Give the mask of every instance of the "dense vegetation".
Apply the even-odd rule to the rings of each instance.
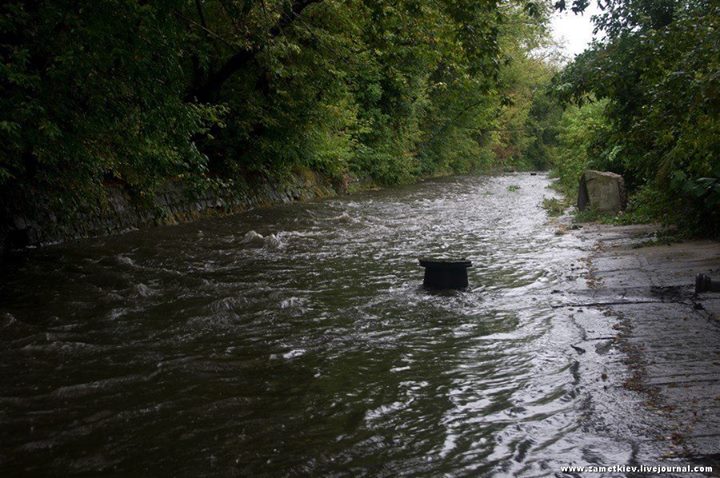
[[[388,185],[440,173],[463,172],[490,167],[528,167],[521,153],[528,139],[522,128],[539,81],[549,81],[553,68],[530,53],[547,40],[546,23],[551,7],[540,2],[479,0],[173,0],[28,0],[6,2],[0,9],[0,196],[5,204],[25,207],[46,196],[68,208],[99,203],[105,182],[121,183],[141,197],[170,179],[203,186],[274,176],[306,168],[340,180],[348,175]]]
[[[714,0],[598,0],[602,13],[595,18],[600,40],[560,72],[557,61],[547,60],[547,21],[553,8],[583,12],[590,0],[206,0],[27,0],[4,2],[0,9],[0,212],[25,212],[40,201],[59,211],[99,207],[108,182],[121,185],[141,199],[169,180],[200,187],[233,187],[242,182],[313,169],[342,184],[352,177],[388,185],[433,175],[497,168],[510,169],[554,167],[568,191],[575,188],[579,172],[588,166],[622,173],[645,217],[681,223],[696,232],[720,232],[720,122],[720,5]]]
[[[688,233],[720,234],[720,3],[712,0],[600,0],[601,14],[594,19],[601,40],[575,59],[555,80],[554,91],[563,100],[573,100],[576,104],[565,110],[559,128],[554,159],[563,181],[568,185],[575,183],[578,172],[587,166],[622,173],[634,194],[633,212],[647,219],[660,219],[680,225]],[[571,5],[578,11],[584,8],[588,1],[578,0]]]

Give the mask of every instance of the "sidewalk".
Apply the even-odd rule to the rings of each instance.
[[[694,277],[700,271],[720,281],[720,242],[695,241],[669,245],[645,246],[654,228],[647,226],[622,226],[587,225],[572,233],[582,240],[595,241],[596,245],[589,259],[588,288],[582,292],[584,305],[599,309],[618,318],[618,322],[612,327],[618,332],[614,343],[624,353],[628,376],[622,386],[644,397],[643,407],[663,425],[654,439],[666,458],[683,457],[720,469],[720,293],[709,293],[694,297]]]

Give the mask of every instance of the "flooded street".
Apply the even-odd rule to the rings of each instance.
[[[559,236],[540,205],[544,197],[553,197],[547,177],[519,174],[494,177],[455,177],[396,189],[251,211],[241,215],[34,250],[14,256],[4,268],[0,292],[0,469],[3,475],[252,476],[554,476],[566,464],[635,464],[645,445],[635,442],[638,400],[620,400],[622,378],[604,369],[604,363],[620,363],[622,355],[610,342],[612,320],[598,311],[573,307],[568,292],[587,289],[588,271],[584,259],[594,244],[569,234]],[[473,262],[467,291],[437,295],[423,290],[418,256],[466,257]]]

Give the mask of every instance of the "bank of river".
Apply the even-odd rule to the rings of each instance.
[[[583,306],[580,297],[593,295],[594,280],[588,259],[598,240],[576,234],[559,234],[539,205],[553,194],[546,176],[515,175],[447,178],[391,190],[367,192],[347,197],[252,210],[243,214],[29,251],[12,256],[4,268],[0,296],[0,402],[0,469],[4,475],[249,476],[553,476],[563,465],[630,464],[660,456],[662,446],[648,439],[642,393],[623,386],[632,372],[622,365],[629,355],[615,340],[623,320],[604,309]],[[421,289],[422,273],[417,256],[452,255],[473,260],[468,291],[448,294],[430,294]]]
[[[40,194],[34,198],[32,206],[20,207],[23,201],[19,200],[14,204],[0,204],[0,262],[8,250],[56,244],[81,238],[98,237],[121,234],[128,231],[163,225],[173,225],[197,220],[201,218],[224,216],[241,212],[254,208],[332,196],[346,191],[348,184],[335,184],[328,178],[307,170],[302,170],[281,178],[244,178],[233,184],[209,186],[202,188],[180,182],[169,182],[159,187],[151,194],[140,194],[121,182],[105,184],[101,195],[103,199],[90,204],[84,203],[71,207],[69,198],[59,204],[51,198]]]

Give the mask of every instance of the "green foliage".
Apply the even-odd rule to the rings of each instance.
[[[580,106],[570,105],[564,110],[555,128],[555,144],[551,149],[550,161],[555,175],[559,178],[560,188],[566,195],[575,196],[577,192],[578,182],[583,171],[588,168],[603,170],[611,169],[611,162],[600,145],[602,137],[607,127],[607,122],[604,113],[608,101],[589,101]]]
[[[587,209],[583,211],[576,211],[576,212],[573,218],[573,223],[583,223],[598,222],[607,224],[611,224],[614,217],[614,215],[596,210],[597,209]]]
[[[561,199],[555,198],[543,198],[542,206],[551,217],[556,217],[561,216],[570,205],[569,202],[568,196]]]
[[[606,110],[607,126],[603,140],[607,146],[604,158],[625,176],[631,190],[647,186],[662,196],[669,209],[676,212],[681,226],[714,235],[720,234],[720,217],[716,206],[720,199],[716,186],[720,171],[720,91],[717,80],[720,74],[720,4],[714,1],[662,0],[611,0],[595,24],[606,34],[606,39],[576,59],[556,82],[557,90],[562,96],[579,98],[589,92],[608,101]]]
[[[192,137],[203,134],[211,124],[218,124],[222,108],[186,103],[181,99],[184,86],[182,71],[183,33],[174,22],[166,22],[178,2],[166,1],[147,4],[117,0],[68,2],[59,0],[52,2],[9,2],[0,8],[0,198],[25,198],[31,202],[37,191],[49,191],[57,199],[78,202],[100,190],[100,179],[112,178],[140,188],[151,188],[160,177],[203,174],[207,160],[194,145]]]
[[[659,222],[667,226],[676,223],[678,219],[666,194],[658,190],[652,185],[646,185],[637,190],[630,196],[626,211],[615,218],[615,223],[620,224],[635,224]]]
[[[493,136],[493,150],[495,157],[495,162],[506,169],[535,170],[548,169],[548,158],[544,146],[553,142],[552,124],[560,117],[561,109],[557,101],[548,95],[546,87],[559,67],[543,50],[551,46],[541,23],[529,21],[520,15],[507,19],[506,28],[513,30],[503,37],[501,43],[505,58],[500,70],[500,97],[496,127]],[[542,12],[540,3],[531,9],[537,13]],[[532,54],[522,53],[528,48],[532,49]]]
[[[546,89],[535,94],[528,110],[527,117],[523,126],[527,139],[522,148],[522,155],[533,169],[543,170],[553,167],[553,155],[558,143],[559,124],[563,115],[563,110],[559,102]]]
[[[544,160],[525,161],[523,153],[535,132],[526,126],[534,99],[554,70],[531,52],[546,42],[549,7],[545,2],[514,0],[499,3],[494,0],[157,0],[6,1],[0,11],[0,199],[20,210],[31,204],[36,193],[71,203],[97,205],[107,182],[119,182],[141,197],[169,179],[202,186],[241,184],[243,179],[285,174],[304,167],[341,180],[348,173],[384,184],[405,182],[429,175],[471,171],[493,167],[543,167]],[[542,114],[535,115],[535,128],[542,120]]]

